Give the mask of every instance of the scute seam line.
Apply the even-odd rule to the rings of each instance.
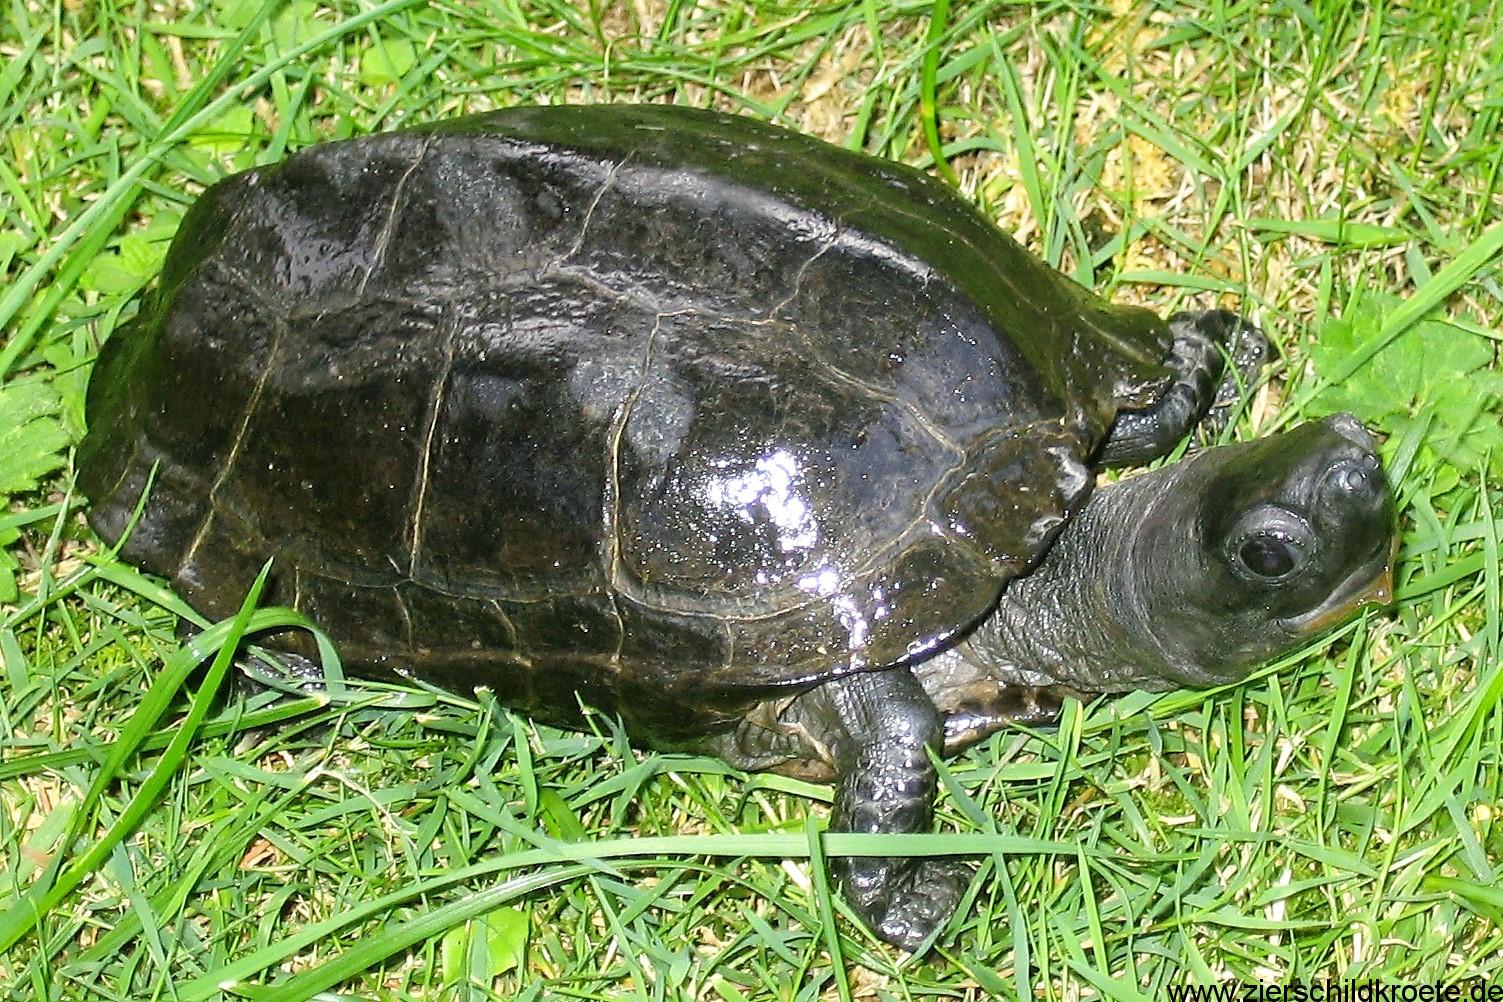
[[[452,304],[444,304],[449,317],[444,324],[444,356],[432,395],[432,402],[428,417],[409,528],[410,548],[409,561],[406,577],[415,583],[422,539],[423,519],[432,458],[433,443],[442,410],[446,387],[452,373],[457,333],[458,311]]]
[[[578,232],[571,247],[557,258],[552,265],[540,270],[546,272],[561,266],[563,262],[574,257],[583,246],[596,209],[605,195],[613,185],[618,174],[636,154],[637,150],[631,150],[608,168],[606,176],[600,187],[596,192],[586,210]]]
[[[629,595],[629,589],[622,586],[621,555],[623,548],[620,532],[620,459],[622,438],[631,413],[644,391],[652,363],[654,349],[664,318],[670,314],[660,312],[655,315],[653,328],[647,337],[639,370],[637,384],[627,399],[620,404],[612,420],[607,439],[607,476],[602,507],[602,542],[605,549],[604,566],[607,588]],[[622,635],[624,645],[624,627]]]
[[[248,399],[243,413],[237,427],[234,439],[219,473],[212,483],[208,492],[205,517],[179,562],[178,573],[189,566],[206,536],[215,511],[219,507],[218,494],[234,468],[244,444],[252,418],[257,410],[266,386],[277,363],[286,334],[286,325],[278,320],[273,326],[273,335],[267,350],[265,363]]]
[[[391,205],[386,220],[377,236],[376,247],[371,257],[371,262],[357,289],[357,297],[363,295],[369,282],[376,270],[384,265],[387,252],[402,205],[407,181],[421,166],[434,139],[433,134],[425,135],[414,161],[401,175],[394,186]]]

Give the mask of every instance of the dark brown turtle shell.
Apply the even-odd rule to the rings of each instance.
[[[232,614],[263,560],[276,556],[272,601],[300,607],[327,630],[354,668],[394,670],[453,686],[490,684],[502,701],[558,723],[578,722],[578,699],[623,714],[635,732],[670,740],[715,729],[756,698],[846,672],[918,661],[989,611],[1006,580],[1034,561],[1090,490],[1089,460],[1120,408],[1145,406],[1167,382],[1168,327],[1148,311],[1107,305],[1033,258],[948,188],[917,171],[741,117],[680,108],[603,106],[514,109],[317,147],[214,184],[188,213],[143,311],[104,347],[92,378],[79,470],[96,529],[110,541],[122,534],[155,466],[158,474],[123,556],[162,576],[208,617]]]

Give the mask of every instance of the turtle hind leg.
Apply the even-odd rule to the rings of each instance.
[[[1260,329],[1227,310],[1211,310],[1198,313],[1179,313],[1168,319],[1174,342],[1166,364],[1176,372],[1175,378],[1163,395],[1149,407],[1120,413],[1099,453],[1100,462],[1111,467],[1143,463],[1168,453],[1198,423],[1214,434],[1229,421],[1245,387],[1252,384],[1271,354],[1268,340]]]
[[[877,833],[927,832],[931,827],[937,775],[930,754],[941,749],[944,729],[937,709],[905,668],[855,674],[826,683],[818,690],[833,716],[838,784],[830,824],[831,831]],[[833,859],[831,865],[853,910],[884,940],[907,950],[915,949],[950,917],[969,883],[971,868],[952,859],[850,856]]]
[[[231,698],[243,700],[269,690],[292,690],[308,695],[324,692],[326,687],[324,670],[318,663],[302,655],[278,649],[261,648],[255,653],[245,648],[246,643],[256,643],[256,637],[248,641],[242,640],[242,648],[236,652],[234,663],[237,670],[230,674],[228,692]],[[173,631],[177,639],[184,644],[203,631],[190,620],[180,618]]]

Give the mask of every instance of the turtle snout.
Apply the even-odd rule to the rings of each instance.
[[[1353,414],[1343,412],[1332,415],[1323,422],[1326,426],[1356,446],[1372,459],[1375,467],[1377,462],[1375,455],[1377,446],[1373,436]]]
[[[1394,555],[1396,546],[1394,502],[1390,485],[1376,451],[1375,438],[1350,414],[1338,414],[1320,421],[1320,433],[1324,440],[1313,453],[1316,490],[1303,511],[1321,547],[1301,599],[1304,610],[1283,620],[1285,626],[1298,635],[1306,635],[1337,623],[1365,603],[1385,604],[1392,599]]]
[[[1371,507],[1385,503],[1389,496],[1389,488],[1376,452],[1376,443],[1370,432],[1352,415],[1343,413],[1329,417],[1322,424],[1340,437],[1327,451],[1327,468],[1322,478],[1323,494],[1333,502],[1343,505],[1355,504],[1361,507]]]

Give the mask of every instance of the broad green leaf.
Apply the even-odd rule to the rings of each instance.
[[[1457,380],[1485,367],[1492,359],[1492,347],[1485,339],[1440,319],[1421,319],[1372,355],[1366,366],[1323,388],[1313,401],[1318,412],[1333,410],[1331,397],[1345,396],[1366,406],[1358,415],[1373,419],[1411,409],[1419,402],[1428,402],[1441,387],[1453,386]],[[1330,320],[1321,329],[1309,352],[1318,374],[1328,379],[1352,352],[1382,326],[1387,315],[1400,304],[1398,298],[1382,294],[1368,294],[1360,298],[1342,317]]]
[[[153,277],[158,270],[168,248],[165,243],[133,234],[122,237],[119,244],[119,253],[123,265],[135,273],[147,278]]]
[[[1499,414],[1503,393],[1503,375],[1490,370],[1495,348],[1489,340],[1437,316],[1418,319],[1372,354],[1364,366],[1343,374],[1352,355],[1382,329],[1404,302],[1388,294],[1370,293],[1359,296],[1342,317],[1326,322],[1309,351],[1317,373],[1329,382],[1311,399],[1310,408],[1315,415],[1346,410],[1390,433],[1409,426],[1409,418],[1422,413],[1433,415],[1425,442],[1426,449],[1462,470],[1473,470],[1490,455],[1498,468],[1503,468],[1503,424]]]
[[[440,945],[440,959],[443,981],[446,986],[490,986],[496,977],[520,966],[524,959],[529,929],[529,919],[526,910],[504,906],[452,928],[443,935]],[[458,997],[469,997],[462,991]]]
[[[92,346],[86,332],[80,331],[72,338],[55,342],[43,348],[42,357],[58,372],[51,385],[60,398],[60,416],[72,440],[80,439],[86,427],[85,414],[86,394],[89,370],[84,361],[92,352]]]
[[[272,35],[278,50],[289,50],[317,36],[326,26],[318,21],[317,17],[319,6],[311,0],[296,0],[278,15],[272,23]]]
[[[127,235],[121,239],[117,250],[98,255],[88,266],[80,279],[80,285],[86,289],[100,292],[107,295],[132,293],[156,275],[166,251],[165,243],[149,240],[137,235]]]
[[[369,86],[379,86],[398,82],[417,62],[416,50],[410,42],[402,39],[392,39],[383,41],[365,52],[360,59],[360,75],[362,82]]]
[[[1429,392],[1436,414],[1436,428],[1429,438],[1429,444],[1441,456],[1461,469],[1474,469],[1490,457],[1495,468],[1503,470],[1503,427],[1498,410],[1503,394],[1503,374],[1492,372],[1473,372],[1466,377],[1433,387]]]
[[[79,281],[79,285],[86,290],[98,292],[107,295],[122,295],[130,293],[143,284],[144,279],[129,269],[117,252],[107,252],[95,257],[85,270]]]
[[[189,142],[194,146],[221,155],[237,153],[250,146],[257,131],[257,122],[253,109],[245,104],[231,107],[218,117],[194,132]]]
[[[1377,364],[1376,357],[1371,364],[1345,380],[1325,386],[1311,402],[1311,411],[1316,414],[1350,411],[1362,419],[1372,421],[1403,409],[1403,393],[1394,393],[1394,388],[1383,380],[1372,378],[1371,371]],[[1323,376],[1381,326],[1381,311],[1371,299],[1361,299],[1341,316],[1327,320],[1310,346],[1310,356],[1317,373]]]
[[[1493,349],[1487,340],[1461,328],[1439,320],[1423,320],[1400,340],[1412,339],[1414,343],[1417,368],[1420,378],[1422,395],[1445,389],[1454,389],[1458,379],[1475,375],[1492,361]]]
[[[42,477],[62,467],[66,461],[62,453],[71,438],[57,416],[61,408],[61,400],[49,386],[40,382],[21,382],[0,387],[0,496],[34,489]]]
[[[440,942],[440,969],[443,985],[453,986],[465,983],[467,979],[467,961],[472,933],[471,924],[467,922],[453,927],[444,934]]]
[[[521,908],[511,907],[502,907],[486,915],[482,920],[485,926],[487,954],[486,974],[492,978],[511,970],[520,968],[525,956],[530,924],[528,912]]]

